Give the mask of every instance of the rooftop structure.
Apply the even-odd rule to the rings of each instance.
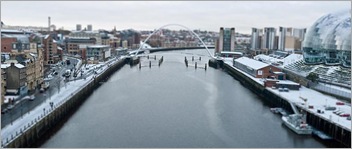
[[[325,15],[318,19],[308,30],[303,44],[303,48],[304,62],[307,64],[321,64],[323,63],[327,65],[341,65],[345,67],[351,67],[351,17],[350,10],[341,11]]]

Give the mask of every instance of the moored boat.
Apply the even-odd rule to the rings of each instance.
[[[304,119],[302,115],[303,114],[291,114],[293,115],[283,116],[282,115],[282,119],[285,125],[292,130],[298,134],[312,134],[313,129],[312,128],[312,127],[307,124]]]

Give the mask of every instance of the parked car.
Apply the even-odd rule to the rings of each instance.
[[[336,110],[336,107],[335,107],[327,106],[329,107],[325,107],[325,110]]]
[[[340,114],[339,115],[339,116],[344,117],[349,117],[351,115],[347,113],[342,113]]]
[[[22,99],[27,100],[33,101],[35,98],[35,96],[33,95],[29,95],[31,96],[26,96]]]
[[[42,88],[40,89],[40,93],[42,93],[46,90],[43,88]]]
[[[336,105],[344,105],[344,103],[342,102],[336,102]]]
[[[14,107],[15,106],[11,104],[6,108],[9,110],[13,109]]]

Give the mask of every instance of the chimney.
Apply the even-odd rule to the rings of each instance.
[[[51,23],[50,20],[51,22],[50,18],[51,19],[49,15],[48,20],[48,32],[50,32],[50,27]]]

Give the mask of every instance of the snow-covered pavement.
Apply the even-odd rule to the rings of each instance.
[[[7,140],[10,141],[20,134],[21,131],[26,130],[33,125],[37,121],[43,118],[44,114],[44,109],[45,111],[45,115],[46,115],[51,112],[51,107],[49,103],[52,102],[54,103],[54,108],[58,107],[62,104],[67,100],[71,98],[74,94],[81,90],[81,89],[92,81],[96,75],[100,75],[103,72],[107,70],[110,65],[107,64],[112,64],[116,63],[121,60],[125,60],[123,59],[118,59],[114,58],[104,63],[100,63],[100,69],[98,66],[97,73],[98,74],[87,76],[86,79],[75,80],[75,81],[68,82],[60,88],[60,93],[56,92],[49,98],[44,102],[39,105],[27,113],[23,115],[23,117],[15,120],[10,124],[6,126],[1,130],[1,134],[2,144],[3,145],[7,143]]]
[[[333,111],[327,111],[325,110],[325,106],[327,105],[331,107],[336,107],[336,109],[343,112],[351,115],[351,104],[346,103],[343,105],[337,105],[336,103],[341,101],[332,96],[326,95],[312,89],[307,88],[303,86],[298,90],[296,92],[295,90],[291,90],[288,92],[281,92],[276,89],[274,89],[267,87],[266,89],[283,98],[293,103],[298,106],[308,110],[311,112],[316,114],[325,119],[343,127],[347,129],[347,130],[351,130],[351,120],[347,120],[347,118],[345,117],[340,117],[340,116],[333,113]],[[259,78],[255,78],[252,76],[232,66],[232,60],[228,59],[224,59],[224,63],[241,72],[250,78],[262,85],[264,84],[263,79]],[[317,111],[318,109],[324,111],[324,113],[318,113]],[[306,105],[302,98],[308,99]],[[308,105],[313,107],[312,109],[308,109]],[[289,81],[292,82],[294,81]]]

